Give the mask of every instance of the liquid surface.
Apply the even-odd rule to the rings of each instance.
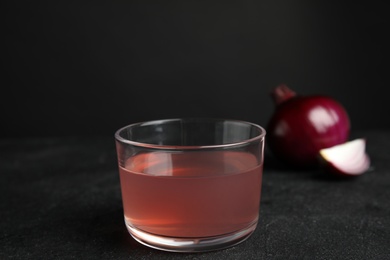
[[[170,153],[160,152],[139,154],[126,161],[125,166],[120,168],[120,173],[122,196],[126,224],[148,233],[162,236],[187,238],[196,237],[208,237],[231,233],[243,229],[256,222],[258,218],[261,188],[262,172],[262,165],[258,165],[257,159],[251,154],[243,152],[221,151],[215,152],[198,152]]]

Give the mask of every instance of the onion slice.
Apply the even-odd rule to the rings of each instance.
[[[360,175],[364,173],[369,169],[370,165],[370,159],[365,150],[366,148],[366,139],[361,138],[346,142],[342,144],[336,145],[329,148],[321,149],[319,153],[322,160],[324,162],[329,166],[331,172],[344,176],[356,176]]]

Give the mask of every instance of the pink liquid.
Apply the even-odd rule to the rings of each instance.
[[[262,165],[258,165],[258,160],[251,154],[243,152],[220,151],[212,152],[196,152],[174,153],[157,152],[140,154],[131,158],[125,163],[125,167],[120,167],[120,176],[124,211],[126,223],[130,226],[145,232],[161,236],[189,238],[217,236],[239,231],[257,223],[259,210],[262,175]]]

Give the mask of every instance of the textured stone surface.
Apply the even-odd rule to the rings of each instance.
[[[357,178],[348,180],[330,178],[320,171],[294,171],[278,164],[270,155],[266,155],[259,226],[249,239],[237,246],[223,250],[197,254],[169,253],[147,248],[139,244],[128,235],[123,222],[120,188],[113,137],[17,139],[0,139],[0,259],[389,259],[390,252],[390,131],[368,131],[357,134],[367,138],[367,150],[372,160],[372,170]]]

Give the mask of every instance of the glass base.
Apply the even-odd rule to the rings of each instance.
[[[233,233],[226,234],[219,236],[208,237],[202,238],[176,238],[172,237],[160,236],[142,231],[127,224],[126,225],[129,232],[134,239],[140,243],[146,246],[156,249],[173,252],[203,252],[224,249],[238,244],[246,240],[255,230],[258,222],[256,222],[246,228]]]

